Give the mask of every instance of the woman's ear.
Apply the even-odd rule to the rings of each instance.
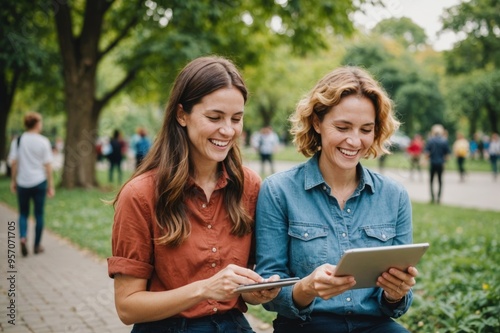
[[[319,134],[321,134],[320,129],[320,123],[317,115],[315,113],[313,116],[312,125],[315,131]]]
[[[186,125],[186,114],[183,108],[182,104],[178,104],[176,112],[176,118],[179,124],[183,127],[187,126]]]

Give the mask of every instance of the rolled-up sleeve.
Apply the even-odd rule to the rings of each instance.
[[[125,185],[120,194],[115,206],[115,211],[114,222],[112,232],[112,255],[108,260],[108,275],[112,278],[117,274],[122,274],[145,279],[149,279],[153,271],[154,229],[154,223],[152,213],[151,200],[147,199],[143,189],[135,187],[138,183],[132,181]]]

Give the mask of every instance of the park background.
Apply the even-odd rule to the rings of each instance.
[[[58,195],[47,206],[47,227],[104,257],[108,256],[112,209],[102,204],[101,198],[112,198],[117,186],[109,183],[96,161],[95,144],[99,137],[108,137],[116,127],[130,137],[139,125],[147,128],[152,137],[158,131],[171,84],[178,70],[191,59],[206,54],[220,54],[233,59],[241,69],[251,92],[245,113],[245,130],[249,134],[266,125],[272,125],[285,144],[289,144],[287,119],[298,100],[321,77],[335,67],[346,64],[364,66],[379,80],[394,100],[398,117],[402,120],[401,135],[426,134],[435,122],[445,125],[451,142],[459,130],[469,138],[498,131],[500,119],[500,1],[488,0],[464,1],[442,11],[443,32],[454,32],[460,37],[449,50],[434,50],[423,28],[407,17],[377,19],[397,2],[385,0],[385,7],[374,1],[242,1],[81,1],[20,1],[3,4],[0,10],[0,155],[4,160],[12,137],[22,132],[22,116],[27,111],[39,111],[44,117],[44,132],[54,143],[59,138],[63,140],[63,163],[57,173]],[[498,258],[498,212],[482,211],[415,204],[415,241],[431,241],[434,249],[422,264],[422,275],[413,309],[401,320],[413,330],[420,332],[497,332],[500,297]],[[354,22],[353,16],[361,10],[368,19],[380,21],[370,29]],[[9,194],[6,179],[1,179],[1,200],[15,208],[15,198]],[[470,161],[471,171],[489,171],[486,161]],[[301,159],[296,153],[284,148],[282,159]],[[403,167],[404,156],[400,158],[395,166]],[[250,150],[244,158],[256,158]],[[259,317],[268,315],[256,309]]]

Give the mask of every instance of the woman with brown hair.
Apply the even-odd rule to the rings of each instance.
[[[132,332],[163,332],[168,329],[207,332],[229,331],[234,332],[253,332],[242,313],[247,309],[245,302],[257,304],[271,300],[279,290],[268,290],[240,294],[234,291],[238,285],[259,282],[264,280],[251,269],[254,263],[253,246],[253,229],[255,209],[261,179],[256,173],[243,166],[238,143],[243,127],[244,106],[247,99],[247,90],[240,74],[232,62],[220,57],[202,57],[192,61],[180,72],[174,83],[166,109],[163,126],[148,154],[130,180],[124,185],[114,201],[115,213],[112,240],[113,256],[108,259],[109,275],[115,279],[115,302],[119,316],[125,324],[135,324]]]

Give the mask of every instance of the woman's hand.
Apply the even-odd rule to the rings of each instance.
[[[414,267],[409,267],[407,272],[402,271],[395,268],[391,268],[388,272],[384,272],[377,280],[377,286],[383,288],[384,292],[384,296],[386,300],[390,303],[395,303],[401,300],[410,290],[414,286],[416,282],[415,278],[418,276],[418,270]]]
[[[242,293],[242,296],[245,301],[246,302],[254,305],[266,303],[272,300],[278,295],[282,288],[273,288],[271,289],[265,289],[257,291]],[[274,275],[267,279],[266,278],[266,282],[278,281],[280,279],[279,275]]]
[[[302,308],[305,307],[313,301],[315,297],[319,297],[325,300],[329,299],[342,293],[353,287],[356,283],[353,276],[346,276],[340,277],[334,276],[336,266],[329,264],[323,264],[315,269],[311,274],[304,278],[295,285],[293,291],[293,298],[298,308]]]
[[[249,284],[263,282],[264,280],[261,276],[252,270],[232,264],[231,264],[210,278],[204,280],[204,290],[203,294],[206,299],[211,299],[219,301],[226,300],[237,297],[241,294],[235,292],[235,289],[239,286],[245,284]]]

